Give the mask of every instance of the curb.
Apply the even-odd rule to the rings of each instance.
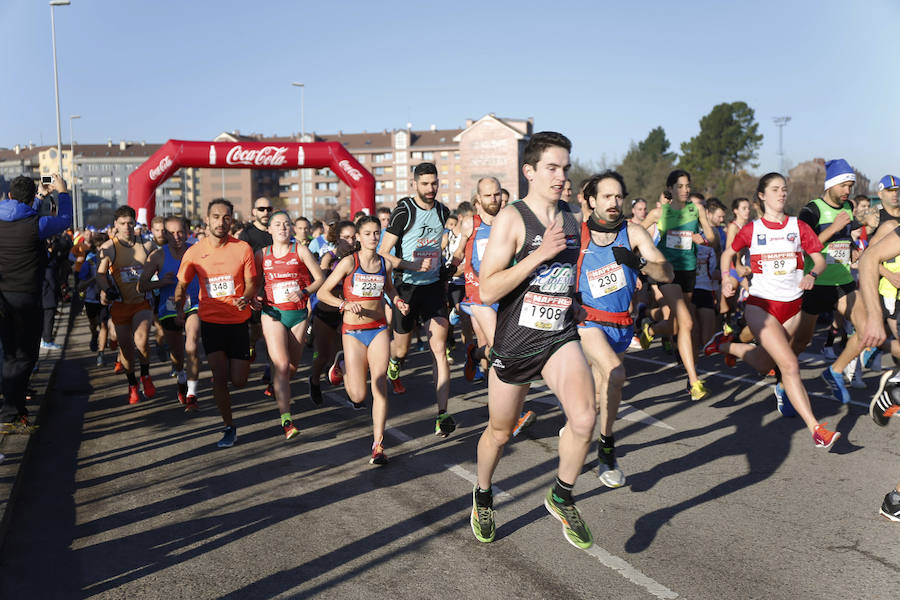
[[[5,459],[0,465],[0,548],[2,550],[10,523],[14,505],[22,486],[24,467],[28,464],[30,455],[40,430],[30,435],[0,435],[0,453],[5,454]],[[61,309],[55,321],[56,333],[54,340],[62,338],[62,350],[58,351],[41,350],[38,359],[38,372],[32,376],[28,386],[35,391],[28,409],[32,411],[37,403],[36,424],[41,425],[45,420],[48,394],[55,386],[58,363],[65,358],[70,333],[75,317],[71,312],[71,303],[60,304]]]

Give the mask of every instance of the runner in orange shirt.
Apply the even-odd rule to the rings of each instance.
[[[184,321],[184,302],[187,285],[197,275],[200,283],[199,315],[202,341],[213,376],[214,394],[219,411],[226,427],[222,439],[216,444],[220,448],[232,447],[236,439],[236,429],[233,425],[228,380],[238,389],[247,383],[250,362],[248,321],[251,313],[250,303],[260,283],[251,246],[229,235],[233,221],[233,205],[222,197],[211,201],[206,211],[209,235],[189,248],[182,259],[174,296],[179,320]]]

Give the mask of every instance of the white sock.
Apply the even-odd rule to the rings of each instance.
[[[198,381],[196,380],[187,380],[187,389],[188,387],[187,395],[191,395],[196,396],[197,387]]]
[[[187,379],[186,371],[182,370],[177,372],[177,382],[180,384],[186,383]]]

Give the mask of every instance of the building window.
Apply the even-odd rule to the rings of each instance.
[[[372,171],[374,175],[379,176],[380,176],[385,174],[385,167],[375,167]]]
[[[388,152],[389,153],[382,153],[373,155],[373,162],[377,163],[392,161],[393,157],[392,153]]]
[[[461,199],[461,195],[460,193],[456,193],[455,195],[455,199],[457,204],[460,203]]]
[[[407,162],[408,157],[408,153],[404,151],[396,153],[395,162],[398,164],[406,164]]]
[[[396,133],[394,147],[397,149],[405,149],[407,146],[408,140],[406,132],[401,131],[401,132]]]
[[[304,194],[310,194],[312,191],[312,182],[304,182],[303,185],[303,190]]]
[[[448,189],[448,184],[446,181],[442,181],[440,185],[441,189]]]
[[[447,174],[449,171],[449,169],[447,165],[442,165],[440,170],[441,174]]]
[[[442,193],[442,202],[444,202],[444,203],[448,202],[449,194],[444,193],[443,195]]]
[[[396,190],[399,192],[403,192],[403,193],[407,192],[408,189],[406,180],[397,180],[396,183]]]
[[[448,151],[441,151],[440,155],[442,159],[444,159],[448,158],[449,154]]]
[[[301,186],[297,183],[294,183],[290,185],[290,191],[295,191],[293,192],[299,191],[300,187]]]
[[[375,202],[378,203],[383,203],[385,200],[385,196],[380,194],[376,194],[375,197]]]
[[[422,152],[418,151],[415,151],[411,153],[411,158],[414,160],[421,160],[422,158]]]
[[[456,179],[455,182],[455,189],[461,189],[461,181],[458,179]]]
[[[384,184],[385,189],[393,189],[394,185],[394,184],[393,180],[387,180],[389,181],[385,181]]]
[[[402,177],[404,178],[408,176],[408,167],[405,165],[398,165],[396,168],[396,177]]]
[[[459,159],[460,161],[460,152],[458,151],[454,153],[454,159],[458,161]]]
[[[433,152],[427,151],[429,152],[423,152],[422,155],[423,160],[430,161],[434,160],[434,156]]]

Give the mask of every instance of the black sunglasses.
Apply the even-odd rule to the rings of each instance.
[[[275,209],[272,207],[256,207],[255,210],[266,212],[271,212]]]

